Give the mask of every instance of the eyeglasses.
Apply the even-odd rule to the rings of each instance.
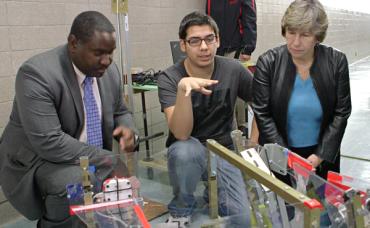
[[[208,45],[215,43],[217,39],[217,36],[213,34],[212,34],[210,35],[209,35],[204,38],[196,37],[192,37],[187,40],[185,40],[190,46],[195,47],[200,46],[202,43],[202,41],[206,41],[204,42]]]

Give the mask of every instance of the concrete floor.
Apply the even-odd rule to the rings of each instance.
[[[370,56],[351,65],[350,70],[352,105],[352,113],[350,117],[342,145],[341,170],[342,174],[356,177],[364,181],[356,181],[353,183],[355,187],[370,187],[370,157]],[[171,189],[168,184],[168,178],[164,172],[154,171],[155,182],[146,179],[146,172],[142,170],[142,187],[144,195],[152,195],[153,198],[164,202],[169,202],[171,195]],[[0,227],[11,228],[36,227],[36,223],[25,219],[14,210],[5,200],[0,191]],[[156,223],[163,222],[166,215],[154,221]],[[203,219],[208,216],[200,214],[199,218]],[[150,191],[155,188],[157,191]],[[160,186],[158,181],[162,183]]]
[[[359,178],[365,180],[370,181],[370,102],[370,57],[368,57],[351,65],[350,70],[351,96],[352,102],[352,112],[350,117],[348,123],[342,144],[341,161],[341,173]]]

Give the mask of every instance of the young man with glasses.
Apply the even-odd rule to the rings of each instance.
[[[165,113],[169,128],[169,135],[167,140],[168,152],[168,165],[170,180],[173,189],[174,197],[168,206],[171,215],[168,221],[176,221],[180,223],[187,223],[197,205],[194,195],[197,183],[201,180],[207,181],[207,150],[205,146],[206,140],[212,138],[228,148],[233,149],[230,133],[233,129],[233,114],[235,101],[238,96],[246,101],[251,101],[252,76],[244,67],[235,60],[215,55],[220,43],[218,27],[213,19],[205,14],[198,12],[193,12],[184,17],[179,28],[180,47],[187,54],[187,58],[163,71],[158,80],[159,95],[162,111]],[[233,227],[249,227],[249,204],[241,172],[236,168],[221,158],[217,157],[218,200],[219,212],[222,216],[233,215]],[[207,202],[207,194],[204,197]]]

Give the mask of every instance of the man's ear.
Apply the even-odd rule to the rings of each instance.
[[[185,44],[186,41],[182,39],[180,41],[180,47],[182,52],[186,52],[186,42]]]
[[[71,51],[72,51],[76,50],[78,45],[78,41],[76,37],[74,36],[76,35],[70,34],[68,37],[68,45]]]

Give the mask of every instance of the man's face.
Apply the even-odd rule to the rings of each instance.
[[[112,62],[113,51],[116,47],[115,32],[112,33],[95,31],[95,32],[91,39],[86,42],[82,42],[81,40],[77,40],[75,36],[71,35],[68,40],[69,44],[72,61],[81,72],[91,77],[101,77]]]
[[[210,26],[206,25],[200,26],[192,26],[187,29],[187,36],[185,40],[181,40],[180,43],[182,51],[186,52],[189,62],[194,65],[198,67],[207,67],[213,64],[214,58],[216,54],[217,49],[220,45],[218,37]]]

